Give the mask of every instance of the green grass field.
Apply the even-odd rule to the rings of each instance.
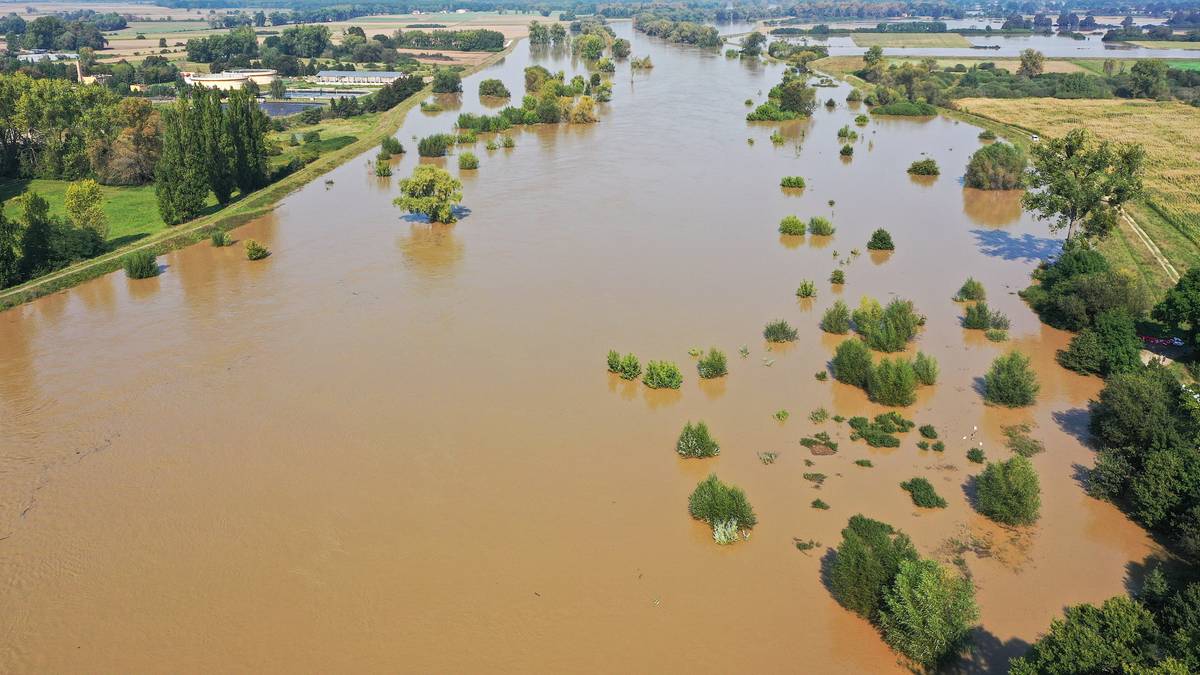
[[[851,38],[857,46],[862,47],[880,46],[886,48],[970,48],[971,44],[965,37],[956,33],[852,33]]]
[[[1160,40],[1156,41],[1134,41],[1129,43],[1143,47],[1157,49],[1172,49],[1195,50],[1200,50],[1200,41],[1173,41]]]
[[[162,35],[206,31],[216,32],[211,29],[207,21],[199,20],[192,21],[137,21],[129,22],[126,28],[105,35],[111,39],[133,39],[138,34],[143,34],[148,38]]]
[[[159,214],[153,185],[133,187],[111,186],[102,186],[105,198],[104,210],[109,220],[109,241],[119,244],[127,243],[166,228]],[[15,217],[19,210],[13,198],[29,190],[35,191],[45,198],[50,205],[52,215],[65,217],[64,200],[69,181],[37,179],[33,180],[14,180],[0,183],[0,199],[4,199],[4,214],[9,217]]]
[[[1083,69],[1098,75],[1104,75],[1104,63],[1107,59],[1073,59],[1069,61]],[[1200,60],[1164,59],[1170,68],[1185,70],[1200,70]],[[1139,59],[1114,59],[1116,63],[1116,72],[1122,72],[1122,66],[1127,73]]]

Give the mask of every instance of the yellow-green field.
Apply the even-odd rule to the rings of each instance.
[[[1147,153],[1145,181],[1148,196],[1129,210],[1137,221],[1180,273],[1200,262],[1200,173],[1200,109],[1182,103],[1115,99],[1093,100],[1068,100],[1045,98],[1006,99],[976,99],[957,101],[960,109],[1047,136],[1059,136],[1077,127],[1086,127],[1101,138],[1113,141],[1142,143]],[[1162,285],[1161,273],[1142,269],[1143,273],[1150,274]],[[1141,242],[1130,241],[1131,248],[1139,247]]]
[[[1159,40],[1157,41],[1134,41],[1129,43],[1143,47],[1157,49],[1171,49],[1200,50],[1200,41],[1173,41]]]
[[[972,44],[961,35],[956,33],[852,33],[851,38],[857,46],[864,47],[878,46],[886,48],[969,48]]]

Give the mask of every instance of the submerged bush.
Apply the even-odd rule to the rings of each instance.
[[[848,144],[844,144],[840,149],[839,154],[843,157],[851,157],[854,153],[854,149],[852,145]]]
[[[635,355],[630,353],[621,358],[618,352],[614,350],[609,350],[607,357],[607,364],[609,372],[615,373],[625,380],[632,380],[637,378],[641,373],[641,367],[639,361]]]
[[[894,244],[891,236],[889,232],[883,228],[879,228],[873,232],[867,246],[868,250],[884,250],[889,251],[894,250]]]
[[[841,382],[862,388],[866,387],[872,371],[872,363],[869,350],[862,341],[855,339],[842,341],[837,347],[831,363],[835,379]]]
[[[830,236],[834,234],[835,230],[831,223],[828,219],[818,216],[814,216],[809,220],[808,227],[809,234],[821,236]]]
[[[721,482],[714,474],[710,474],[707,478],[700,482],[689,497],[689,512],[693,518],[703,521],[714,527],[719,523],[734,521],[734,528],[752,529],[757,523],[757,519],[743,491],[739,488]]]
[[[1112,374],[1131,371],[1141,366],[1140,353],[1143,345],[1137,335],[1134,322],[1124,310],[1111,310],[1100,313],[1096,318],[1093,326],[1085,328],[1072,338],[1067,350],[1057,352],[1057,360],[1063,367],[1086,374],[1099,374],[1106,377]]]
[[[805,234],[806,230],[806,225],[801,219],[793,215],[789,215],[784,217],[780,222],[778,230],[782,234],[796,236]]]
[[[1033,404],[1040,388],[1034,372],[1030,366],[1030,359],[1019,352],[1014,351],[996,358],[984,380],[984,397],[987,402],[1012,407],[1019,407]]]
[[[694,425],[689,421],[685,426],[680,435],[677,442],[677,453],[681,456],[687,458],[705,458],[717,455],[720,451],[719,445],[711,436],[707,426],[703,421]]]
[[[918,431],[923,438],[933,440],[938,438],[938,434],[935,427],[927,424],[919,427]]]
[[[810,280],[803,280],[797,290],[796,295],[802,298],[812,298],[816,296],[816,290],[814,282]]]
[[[935,160],[931,158],[914,161],[907,170],[908,174],[927,176],[936,176],[940,174],[939,168]]]
[[[864,440],[872,447],[898,447],[900,443],[899,438],[893,434],[911,430],[915,424],[911,421],[904,418],[898,413],[894,411],[879,415],[872,420],[859,416],[852,417],[847,423],[852,428],[851,440]]]
[[[986,292],[984,286],[978,281],[971,277],[969,277],[963,284],[954,298],[957,301],[981,301],[986,299]]]
[[[988,190],[1000,190],[1017,189],[1023,186],[1026,159],[1023,153],[1013,145],[1001,142],[997,142],[980,148],[974,153],[969,161],[964,178],[966,187]]]
[[[792,188],[801,189],[807,187],[804,178],[799,176],[786,176],[781,179],[781,188]]]
[[[928,508],[945,508],[947,504],[946,500],[936,493],[935,489],[929,481],[922,477],[916,477],[900,484],[903,489],[910,493],[913,503],[919,507]]]
[[[221,230],[216,230],[210,236],[211,244],[215,247],[224,247],[232,244],[232,239],[228,232]]]
[[[855,117],[855,124],[858,126],[865,126],[869,124],[869,117],[866,115],[860,114]]]
[[[978,134],[978,139],[985,141],[995,140],[997,136],[992,130],[986,129]]]
[[[133,279],[143,279],[157,276],[160,272],[159,268],[156,261],[156,256],[149,250],[141,250],[130,253],[123,258],[123,266],[128,278]]]
[[[1009,321],[1006,315],[997,311],[991,311],[986,302],[981,300],[967,308],[963,323],[964,328],[981,330],[992,329],[998,329],[1003,330],[1009,328]]]
[[[790,326],[787,321],[781,319],[768,324],[764,329],[763,333],[764,337],[767,341],[780,343],[793,341],[797,339],[798,333],[796,329]]]
[[[727,362],[725,354],[721,351],[711,347],[707,354],[699,359],[697,363],[699,376],[704,379],[710,379],[723,376],[727,374]]]
[[[682,383],[682,375],[675,363],[663,361],[649,361],[646,366],[643,382],[649,387],[655,389],[663,388],[674,389],[679,389]]]
[[[903,358],[890,359],[884,358],[869,372],[867,389],[871,400],[884,405],[893,406],[908,406],[914,402],[917,379],[911,362]]]
[[[872,349],[885,352],[896,352],[904,350],[909,342],[916,336],[917,328],[924,322],[923,318],[916,313],[911,301],[895,299],[885,308],[878,310],[878,303],[871,301],[860,306],[853,316],[858,331]]]
[[[845,282],[845,276],[844,271],[840,269],[836,269],[831,273],[830,278],[830,283],[837,285],[843,285]]]
[[[852,89],[850,93],[847,95],[846,102],[861,102],[863,98],[862,92],[857,89]]]
[[[871,113],[875,115],[910,116],[931,116],[937,114],[937,107],[921,101],[915,101],[901,100],[872,108]]]
[[[473,152],[463,152],[458,157],[458,165],[461,170],[471,170],[478,169],[479,163],[478,157]]]
[[[873,622],[878,621],[886,590],[890,587],[902,561],[916,561],[919,556],[909,537],[885,523],[855,514],[841,533],[842,537],[829,568],[829,584],[832,595],[841,606]]]
[[[434,134],[423,138],[418,143],[418,154],[422,157],[438,157],[445,156],[448,149],[454,145],[456,140],[455,136],[448,134]]]
[[[505,98],[511,98],[511,93],[501,80],[492,78],[483,80],[479,83],[479,95],[484,97]]]
[[[967,451],[966,455],[968,460],[973,463],[980,464],[984,463],[986,460],[986,456],[983,450],[979,448],[972,448]]]
[[[941,666],[957,658],[970,641],[971,632],[979,617],[979,611],[974,598],[974,588],[971,580],[950,572],[935,560],[922,559],[917,561],[903,560],[890,586],[886,589],[880,615],[880,628],[888,644],[920,666],[924,672],[938,672]]]
[[[405,150],[400,140],[392,136],[385,136],[381,145],[381,149],[387,152],[391,155],[403,154]]]
[[[919,352],[916,357],[913,366],[916,377],[919,383],[926,386],[931,386],[935,384],[938,376],[939,370],[937,362],[935,358],[926,354],[923,352]]]
[[[837,334],[844,334],[849,332],[850,324],[850,313],[845,303],[838,299],[824,314],[820,324],[821,329],[828,333]]]
[[[1040,488],[1038,476],[1031,462],[1020,454],[1007,460],[988,464],[977,480],[977,507],[980,513],[995,521],[1009,525],[1030,525],[1038,520],[1040,508]]]
[[[260,260],[269,256],[271,253],[269,249],[255,240],[251,239],[246,241],[244,246],[247,259],[253,261]]]

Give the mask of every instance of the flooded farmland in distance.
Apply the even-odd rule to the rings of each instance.
[[[463,218],[434,227],[395,209],[396,183],[417,164],[415,137],[449,130],[458,112],[487,112],[476,94],[480,78],[501,78],[519,102],[525,65],[586,72],[567,52],[533,51],[523,42],[503,61],[464,80],[464,95],[443,97],[444,113],[410,112],[398,136],[407,149],[390,178],[375,178],[365,154],[317,180],[232,236],[266,242],[275,254],[249,265],[238,247],[195,246],[160,257],[164,275],[136,282],[116,273],[0,314],[0,605],[0,671],[213,671],[904,672],[872,627],[837,605],[821,582],[821,559],[851,515],[860,512],[906,530],[924,555],[963,557],[977,585],[982,623],[970,671],[999,671],[1066,606],[1116,595],[1155,549],[1146,534],[1110,505],[1086,497],[1079,476],[1094,458],[1079,440],[1100,381],[1064,371],[1053,359],[1070,335],[1042,325],[1016,295],[1037,262],[1060,248],[1019,206],[1019,195],[967,191],[958,180],[980,130],[951,120],[874,119],[861,133],[852,161],[839,158],[836,131],[866,109],[846,107],[846,86],[817,90],[838,105],[785,125],[746,123],[744,99],[762,100],[782,69],[649,39],[618,22],[615,27],[655,69],[616,68],[613,102],[598,106],[598,125],[513,129],[514,150],[476,148],[480,170],[460,173],[453,157],[433,161],[464,180]],[[859,389],[814,379],[841,339],[817,328],[821,313],[839,296],[854,306],[862,295],[910,298],[929,319],[914,346],[938,358],[942,375],[903,414],[943,433],[945,453],[918,451],[914,432],[889,451],[850,441],[845,426],[807,421],[818,406],[844,416],[882,412]],[[1034,459],[1043,483],[1042,519],[1031,530],[1005,530],[974,514],[963,486],[976,469],[964,457],[971,445],[1003,458],[1001,426],[1025,422],[1048,449]],[[687,494],[709,471],[744,488],[760,519],[749,541],[721,548],[687,512]],[[976,387],[994,357],[1011,347],[1031,355],[1043,389],[1036,407],[1014,411],[984,406]],[[985,283],[991,305],[1012,317],[1011,341],[998,345],[962,328],[953,294],[969,275]],[[652,391],[604,372],[608,349],[680,363],[686,381],[679,392]],[[712,460],[680,460],[673,445],[686,420],[706,420],[723,451]],[[781,237],[775,227],[788,214],[829,217],[838,231],[829,239]],[[730,354],[729,376],[700,382],[687,349],[713,345]],[[945,510],[919,511],[897,483],[925,475],[951,504]],[[821,428],[841,443],[838,455],[816,458],[797,442]],[[798,342],[769,348],[762,326],[779,317],[799,328]],[[864,243],[876,227],[888,227],[898,250],[868,255]],[[911,179],[904,169],[927,155],[944,171],[933,181]],[[826,280],[852,248],[861,249],[837,291]],[[778,186],[782,175],[803,175],[808,189],[787,195]],[[817,282],[817,298],[799,301],[794,290],[804,278]],[[819,489],[800,477],[806,470],[830,476]],[[807,555],[794,548],[793,537],[822,543]],[[765,450],[780,455],[769,467],[756,456]]]

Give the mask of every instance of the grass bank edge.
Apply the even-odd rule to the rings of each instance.
[[[237,200],[219,211],[178,226],[169,228],[138,241],[96,257],[75,264],[0,292],[0,312],[33,300],[74,286],[122,268],[124,257],[134,251],[149,249],[157,256],[208,239],[214,231],[229,231],[271,211],[288,195],[335,168],[379,145],[384,137],[394,134],[401,126],[408,112],[432,93],[431,84],[386,112],[380,113],[373,130],[349,145],[321,156],[310,164],[276,182]],[[478,64],[464,69],[460,75],[469,76],[493,64],[511,52],[522,38],[513,38],[503,50],[492,54]]]

